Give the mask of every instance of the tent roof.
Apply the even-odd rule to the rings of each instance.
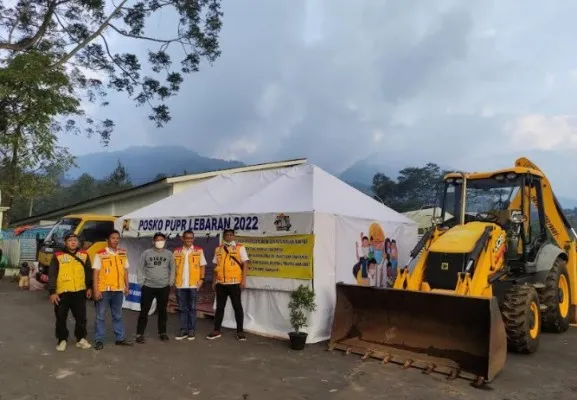
[[[202,216],[231,214],[243,214],[312,212],[313,211],[339,215],[416,225],[414,221],[380,203],[313,164],[304,164],[292,167],[269,170],[224,174],[194,185],[184,191],[132,212],[121,218],[126,219],[161,218]]]

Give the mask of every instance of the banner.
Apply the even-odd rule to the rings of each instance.
[[[336,281],[342,283],[381,287],[391,287],[399,269],[407,263],[409,253],[416,244],[417,240],[417,226],[341,217],[337,217],[336,226],[336,240],[337,262]]]
[[[289,214],[279,213],[269,213],[265,214],[236,214],[212,216],[202,216],[180,217],[146,218],[119,219],[117,223],[117,229],[122,230],[122,237],[150,236],[157,232],[168,234],[180,234],[187,230],[192,230],[198,236],[206,234],[217,234],[226,229],[233,229],[238,234],[249,236],[267,236],[293,234],[308,234],[312,232],[313,226],[313,213],[293,213]]]
[[[246,276],[311,280],[313,277],[313,260],[314,238],[314,234],[307,234],[305,235],[298,235],[263,237],[237,237],[238,242],[245,245],[251,264]]]
[[[122,238],[120,246],[126,249],[129,263],[129,293],[124,302],[123,307],[129,309],[136,311],[140,311],[140,306],[141,288],[137,281],[137,270],[140,260],[141,254],[147,249],[152,248],[152,239],[149,237],[141,238]],[[195,238],[194,245],[202,248],[204,252],[207,263],[205,270],[205,282],[203,286],[199,291],[197,297],[197,310],[212,312],[212,303],[214,296],[211,286],[213,279],[214,264],[212,263],[216,247],[219,245],[220,240],[218,236],[204,236]],[[183,244],[180,238],[169,238],[166,243],[166,249],[172,251]],[[153,309],[150,310],[152,314],[156,306],[154,301]]]

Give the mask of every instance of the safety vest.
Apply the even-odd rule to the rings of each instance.
[[[223,245],[217,246],[215,253],[217,261],[214,271],[215,276],[215,280],[217,283],[232,284],[240,283],[242,279],[242,267],[238,264],[241,262],[240,251],[243,247],[242,245],[237,243],[236,245],[227,248],[228,255]]]
[[[194,245],[188,254],[188,282],[190,287],[196,287],[199,280],[204,279],[204,274],[200,264],[203,253],[203,249]],[[182,288],[184,279],[183,278],[184,267],[185,263],[186,251],[185,247],[180,247],[174,250],[174,256],[176,268],[175,275],[175,284],[177,288]]]
[[[57,250],[53,255],[57,258],[59,265],[58,274],[56,284],[56,293],[61,294],[65,292],[74,292],[86,290],[86,279],[84,265],[71,255]],[[88,258],[86,251],[78,250],[75,255],[85,263]]]
[[[127,258],[126,250],[122,249],[118,249],[115,253],[110,252],[105,248],[97,253],[101,261],[101,265],[98,277],[98,285],[97,289],[101,292],[106,291],[122,291],[125,286],[125,278]]]

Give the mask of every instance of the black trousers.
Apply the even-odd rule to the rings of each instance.
[[[140,311],[137,326],[137,335],[143,335],[146,329],[148,318],[148,314],[152,305],[153,300],[156,298],[157,303],[156,308],[158,315],[158,334],[166,334],[167,330],[167,321],[168,315],[167,310],[169,294],[169,286],[161,288],[153,288],[145,286],[142,286],[141,290]]]
[[[215,289],[216,293],[216,307],[214,327],[215,331],[220,331],[224,315],[224,312],[228,297],[230,297],[234,312],[237,326],[237,332],[243,332],[243,327],[244,313],[241,300],[241,291],[240,284],[228,284],[230,285],[217,284]]]
[[[67,317],[70,310],[75,320],[75,328],[74,333],[77,341],[87,337],[86,295],[85,289],[77,292],[66,292],[59,295],[60,299],[59,304],[54,306],[54,310],[56,319],[56,324],[55,335],[58,341],[68,340],[69,334],[67,326]]]

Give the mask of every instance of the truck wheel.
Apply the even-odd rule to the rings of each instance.
[[[546,305],[547,309],[542,313],[543,325],[543,331],[547,332],[560,333],[568,331],[570,322],[570,281],[565,261],[559,258],[557,258],[547,276],[545,282],[545,288],[541,293],[540,299],[542,304]]]
[[[541,326],[541,317],[539,297],[535,289],[531,286],[523,285],[515,285],[506,292],[502,305],[502,314],[507,336],[508,350],[513,352],[522,353],[533,353],[538,349]]]

